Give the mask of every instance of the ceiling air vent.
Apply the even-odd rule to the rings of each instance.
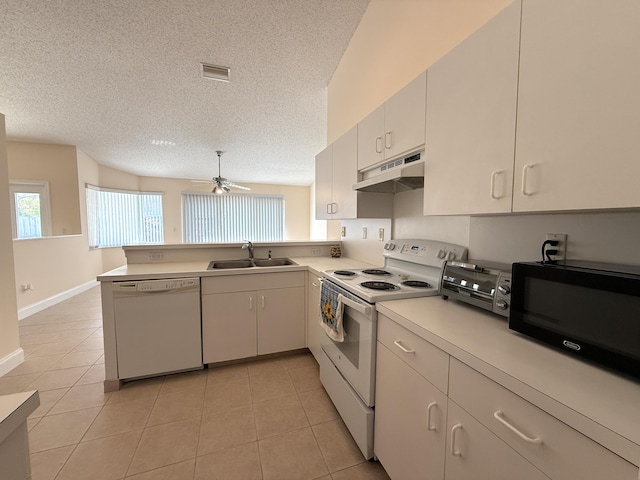
[[[206,64],[201,62],[202,68],[202,73],[204,78],[206,78],[220,81],[229,82],[230,68],[228,67]]]

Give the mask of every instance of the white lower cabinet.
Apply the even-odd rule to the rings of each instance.
[[[574,479],[593,480],[608,478],[619,480],[638,480],[638,469],[630,463],[512,392],[456,359],[451,358],[450,370],[449,397],[464,409],[494,434],[551,478],[570,480]]]
[[[447,400],[446,396],[382,344],[378,342],[376,374],[376,411],[374,435],[374,452],[392,479],[444,479],[444,458],[446,431],[446,418]]]
[[[633,480],[640,478],[638,468],[591,439],[494,381],[379,312],[378,327],[374,452],[393,480],[433,479],[454,480],[576,480],[598,480],[602,479]],[[441,376],[446,371],[448,378]]]
[[[544,474],[465,411],[449,399],[447,422],[447,450],[445,470],[446,474],[444,479],[451,480],[549,480]]]
[[[203,363],[212,363],[304,348],[306,344],[305,327],[305,301],[304,272],[285,272],[248,275],[237,275],[202,278],[202,311]]]
[[[317,273],[309,272],[307,282],[307,346],[318,362],[320,362],[321,346],[321,340],[325,334],[320,324],[320,305],[321,283]]]

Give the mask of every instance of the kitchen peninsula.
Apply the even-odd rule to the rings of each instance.
[[[288,258],[294,262],[290,265],[241,268],[207,269],[211,260],[225,261],[249,258],[247,250],[241,249],[242,244],[185,244],[123,247],[127,258],[127,264],[97,277],[101,284],[105,356],[105,392],[119,389],[123,380],[147,375],[123,375],[118,363],[123,351],[133,349],[131,339],[123,338],[123,330],[131,331],[128,326],[118,329],[118,318],[114,297],[117,287],[135,282],[147,282],[143,288],[161,288],[151,283],[161,279],[161,287],[167,291],[183,286],[185,282],[196,282],[201,286],[202,296],[180,297],[182,302],[187,301],[180,309],[189,311],[189,316],[180,316],[182,323],[169,326],[145,314],[158,303],[140,298],[147,303],[145,307],[135,299],[128,299],[129,308],[134,308],[134,318],[141,318],[148,325],[147,331],[133,330],[142,344],[152,352],[151,338],[158,339],[166,349],[181,348],[178,355],[190,355],[197,344],[202,346],[202,354],[198,365],[177,361],[178,368],[159,370],[158,374],[201,367],[204,359],[205,364],[303,348],[307,347],[307,318],[308,295],[312,293],[307,276],[315,280],[322,270],[371,266],[361,262],[346,258],[331,258],[330,252],[337,242],[292,242],[257,244],[253,245],[255,258]],[[128,362],[144,363],[144,356],[133,351],[129,356]],[[167,308],[177,308],[175,299]],[[193,332],[189,337],[184,331],[189,329]],[[140,372],[135,367],[126,371]],[[168,332],[157,332],[161,327]],[[140,290],[133,284],[132,290]]]

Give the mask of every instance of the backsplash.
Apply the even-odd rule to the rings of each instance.
[[[352,220],[345,220],[340,223],[345,232],[345,236],[341,237],[342,245],[342,255],[351,258],[377,266],[381,266],[383,262],[382,256],[384,244],[392,238],[392,219],[356,219]],[[383,240],[379,239],[380,229],[383,229]],[[366,229],[366,240],[363,236],[363,229]]]
[[[640,265],[640,215],[639,211],[620,211],[577,213],[515,214],[485,216],[422,216],[422,189],[412,191],[399,193],[394,195],[394,218],[389,220],[373,219],[343,220],[342,225],[347,227],[347,236],[343,238],[343,255],[374,264],[382,264],[383,242],[376,241],[379,226],[390,225],[391,238],[423,238],[443,241],[468,246],[470,258],[509,263],[520,261],[538,260],[540,256],[540,247],[548,232],[567,234],[567,258]],[[362,240],[362,227],[368,227],[368,240]]]

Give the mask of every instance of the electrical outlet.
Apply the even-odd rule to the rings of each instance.
[[[315,247],[311,248],[311,252],[312,256],[314,254],[320,254],[320,248],[318,247]]]
[[[558,241],[558,246],[548,246],[547,249],[554,249],[558,252],[554,255],[550,255],[551,260],[556,261],[564,261],[566,258],[567,234],[546,234],[546,240],[554,240]]]
[[[346,237],[346,226],[342,226],[341,229],[341,237]]]
[[[367,227],[362,227],[362,239],[367,239]]]
[[[380,241],[384,241],[384,228],[379,228],[378,235],[379,242]]]
[[[163,259],[163,252],[150,252],[149,255],[149,260],[156,261],[164,260]]]

